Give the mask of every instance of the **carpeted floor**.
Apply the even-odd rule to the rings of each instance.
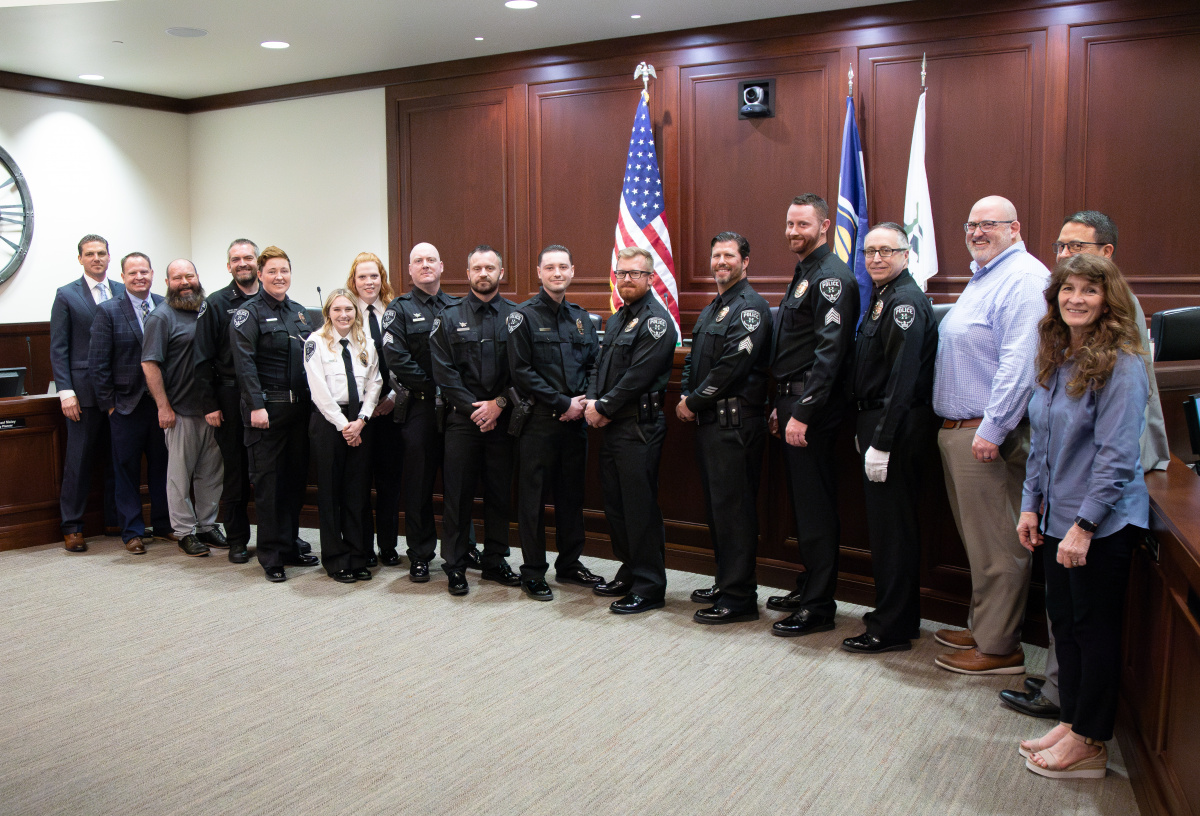
[[[759,621],[714,628],[693,624],[689,592],[708,583],[706,577],[670,572],[667,609],[617,618],[588,589],[554,584],[555,601],[543,604],[469,574],[471,594],[450,598],[437,562],[430,584],[411,584],[405,568],[383,568],[370,583],[338,585],[319,568],[290,568],[286,584],[269,585],[257,564],[229,565],[222,551],[209,558],[186,558],[171,544],[153,542],[146,556],[128,556],[118,540],[100,538],[81,556],[51,546],[0,553],[3,657],[0,673],[0,814],[629,814],[633,816],[732,814],[1136,814],[1137,808],[1115,740],[1107,778],[1101,782],[1053,782],[1026,771],[1016,744],[1049,726],[1002,708],[995,693],[1021,684],[1022,677],[970,678],[939,670],[930,622],[912,651],[867,658],[837,649],[842,638],[860,633],[862,607],[841,605],[837,630],[794,640],[769,636],[770,612]],[[1045,650],[1026,646],[1030,670],[1042,668]],[[611,578],[614,563],[585,558],[589,568]]]

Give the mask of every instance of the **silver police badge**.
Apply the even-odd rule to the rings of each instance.
[[[511,333],[519,327],[523,321],[523,314],[515,310],[514,312],[510,313],[506,321],[509,334]]]
[[[802,298],[805,294],[809,286],[809,282],[805,279],[800,281],[795,288],[794,297],[798,299]]]
[[[881,298],[875,302],[872,312],[871,317],[872,321],[878,319],[882,313],[883,307],[883,302]]]
[[[310,339],[305,342],[304,353],[305,362],[310,361],[316,352],[316,346],[315,341]]]
[[[907,330],[913,323],[915,319],[915,310],[913,306],[904,304],[895,307],[893,311],[893,317],[896,324],[901,330]]]
[[[577,329],[580,336],[584,336],[584,329],[583,324],[581,319],[577,319],[576,324]]]
[[[386,310],[383,316],[382,327],[385,329],[394,321],[396,316],[396,312],[391,310]]]
[[[250,313],[244,309],[238,309],[235,313],[232,322],[235,328],[242,326],[250,317]]]
[[[624,330],[626,332],[630,332],[638,325],[639,319],[635,317],[627,324]]]
[[[431,332],[437,332],[440,326],[440,315],[434,319],[434,320],[431,326]]]
[[[206,312],[207,308],[207,301],[202,301],[202,302],[197,312],[197,319],[202,316]]]
[[[650,334],[656,339],[661,338],[666,333],[667,325],[665,319],[658,317],[653,317],[648,320],[647,324],[647,328]]]
[[[307,320],[305,312],[303,310],[299,310],[297,313],[298,318],[301,323],[307,324]]]
[[[819,286],[822,295],[831,303],[836,303],[842,292],[842,280],[835,278],[829,278],[821,282]]]
[[[761,323],[761,314],[756,310],[748,309],[741,312],[740,318],[743,326],[749,332],[755,331]]]
[[[726,317],[731,307],[725,306],[719,312],[715,317],[715,321],[719,323]]]

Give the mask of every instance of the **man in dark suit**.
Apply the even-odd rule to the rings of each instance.
[[[148,483],[155,537],[173,541],[166,491],[167,452],[155,401],[149,393],[141,364],[144,320],[164,299],[150,293],[154,273],[147,255],[136,252],[123,257],[121,264],[125,292],[99,305],[93,324],[89,355],[97,406],[108,413],[111,427],[116,506],[126,550],[134,554],[143,554],[146,531],[143,521],[140,491],[142,456],[146,458]]]
[[[83,536],[83,521],[95,457],[98,450],[106,471],[104,512],[106,532],[114,532],[117,519],[113,495],[113,479],[109,449],[109,427],[106,413],[98,408],[88,360],[92,323],[99,303],[125,295],[122,284],[108,280],[109,252],[107,241],[99,235],[88,234],[78,243],[78,259],[84,271],[83,277],[58,289],[51,310],[51,363],[56,388],[67,423],[67,441],[60,496],[60,508],[65,550],[82,553],[88,549]]]

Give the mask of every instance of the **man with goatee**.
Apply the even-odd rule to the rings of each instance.
[[[167,496],[172,528],[182,551],[188,556],[207,556],[211,545],[225,547],[227,543],[216,521],[222,488],[223,464],[215,428],[206,422],[195,376],[194,344],[199,310],[204,302],[204,293],[195,266],[187,259],[177,259],[167,267],[167,308],[156,309],[146,318],[142,354],[142,366],[147,386],[157,405],[159,427],[163,429],[168,451]]]

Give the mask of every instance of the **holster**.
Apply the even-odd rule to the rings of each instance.
[[[638,404],[638,422],[651,422],[657,419],[662,410],[663,396],[663,392],[650,392],[641,397]]]
[[[394,406],[392,414],[393,422],[397,424],[401,424],[406,420],[408,408],[412,398],[412,392],[407,387],[397,384],[395,390]]]
[[[516,438],[520,437],[534,409],[534,400],[522,397],[515,387],[509,387],[505,393],[511,407],[507,434]]]
[[[444,433],[446,425],[447,404],[440,391],[436,393],[434,405],[434,417],[436,430],[440,433]]]

